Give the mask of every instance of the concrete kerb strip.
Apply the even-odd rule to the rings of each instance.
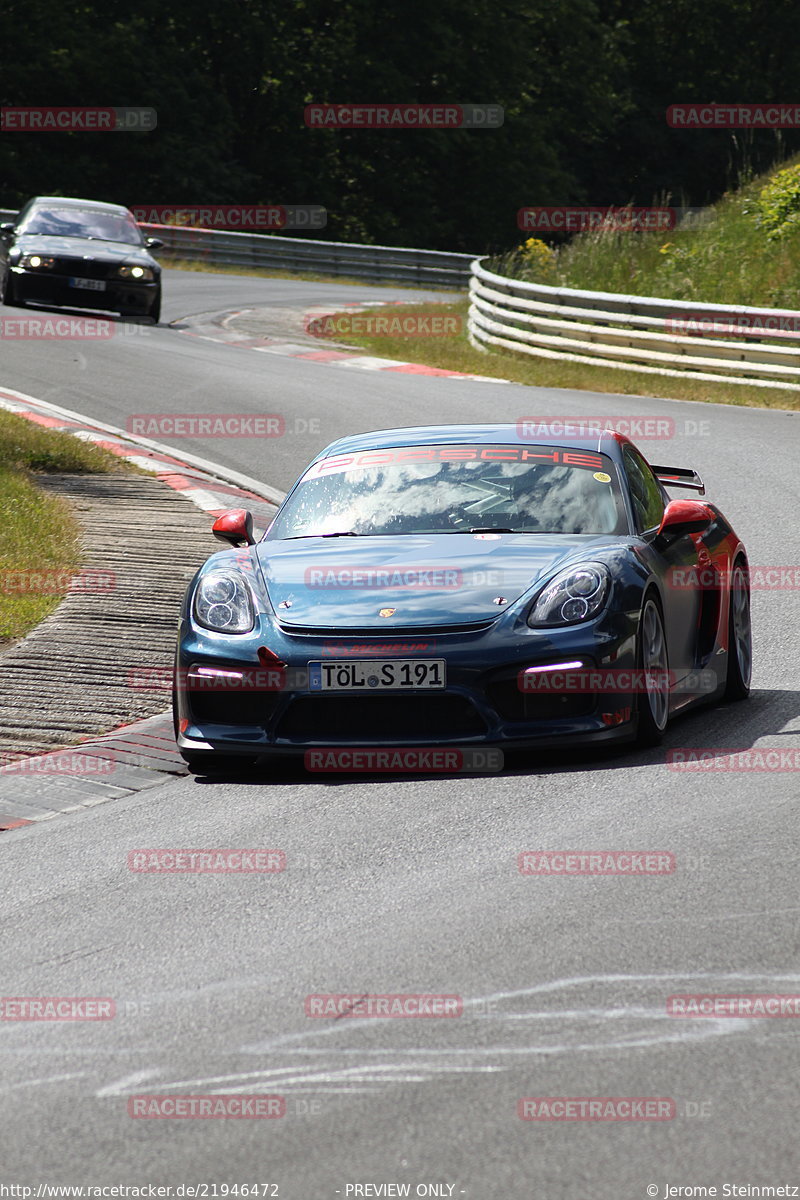
[[[113,752],[126,768],[125,776],[115,771],[115,786],[104,785],[96,776],[75,775],[57,785],[44,771],[47,755],[27,758],[24,782],[18,763],[0,769],[0,830],[12,829],[161,783],[167,775],[186,771],[173,743],[170,716],[164,715],[122,727],[101,738],[78,743],[80,751],[99,761]],[[254,511],[256,521],[268,522],[283,493],[248,476],[158,442],[13,389],[0,387],[0,407],[34,422],[94,442],[152,474],[210,515],[217,515],[234,502],[243,502]],[[248,309],[196,315],[172,323],[192,326],[179,332],[241,348],[293,357],[332,366],[495,383],[510,381],[435,368],[420,364],[358,354],[344,344],[327,342],[326,349],[317,348],[318,340],[307,336],[302,343],[268,335],[269,309]],[[356,312],[376,307],[412,304],[416,301],[343,302],[333,307],[322,305],[292,311],[301,325],[309,317],[325,317],[344,310]],[[254,317],[267,327],[262,337],[236,331],[235,320]],[[37,776],[49,780],[47,805],[35,787]],[[159,754],[148,753],[154,744],[141,741],[146,733],[162,742]],[[55,803],[50,793],[54,788],[63,794]],[[119,735],[120,739],[112,748],[104,742]]]
[[[187,771],[175,747],[170,713],[119,726],[106,734],[87,738],[70,747],[58,746],[47,754],[24,757],[0,769],[0,830],[12,830],[161,784],[168,778]],[[242,474],[121,429],[10,388],[0,387],[0,407],[35,423],[94,442],[154,474],[159,481],[178,492],[204,512],[212,516],[242,503],[253,510],[257,522],[268,523],[283,495],[279,490]],[[90,762],[90,770],[61,775],[48,770],[54,755],[70,754]]]

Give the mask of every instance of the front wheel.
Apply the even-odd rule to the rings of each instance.
[[[160,288],[148,313],[154,324],[158,324],[160,319],[161,307],[161,291]]]
[[[2,296],[2,303],[7,306],[24,307],[23,303],[15,297],[15,292],[12,272],[8,271],[6,275]]]
[[[738,560],[732,574],[729,599],[728,652],[725,698],[734,701],[746,699],[750,693],[752,662],[752,643],[749,576],[743,561]]]
[[[667,647],[662,615],[659,607],[651,594],[645,602],[639,625],[638,680],[638,720],[637,743],[641,746],[656,746],[662,741],[669,717],[669,684]]]

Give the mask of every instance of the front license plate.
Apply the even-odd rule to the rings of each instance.
[[[443,690],[446,686],[446,670],[445,659],[398,659],[394,660],[357,660],[309,662],[309,691],[351,691],[362,692],[388,690]]]
[[[72,277],[69,281],[71,287],[88,290],[101,291],[106,291],[106,282],[103,280],[98,280],[78,278]]]

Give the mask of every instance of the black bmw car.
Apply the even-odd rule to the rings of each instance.
[[[6,305],[24,305],[29,302],[110,311],[125,315],[147,315],[157,322],[160,316],[161,292],[161,268],[150,252],[164,244],[158,239],[144,237],[132,214],[124,206],[81,199],[36,196],[22,208],[14,222],[0,225],[0,292]]]

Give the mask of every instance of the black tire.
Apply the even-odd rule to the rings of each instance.
[[[724,697],[730,701],[740,701],[746,699],[750,693],[752,662],[752,634],[750,614],[750,597],[749,574],[745,561],[738,558],[733,568],[729,592],[728,645],[727,672]]]
[[[668,656],[662,612],[654,593],[650,591],[645,598],[639,624],[637,660],[638,665],[637,686],[642,690],[645,672],[653,672],[662,678],[660,687],[638,691],[637,700],[638,727],[636,741],[639,746],[650,747],[661,744],[669,719]]]
[[[158,324],[160,319],[161,309],[161,291],[159,287],[155,300],[148,313],[154,324]]]
[[[23,301],[16,299],[12,272],[8,271],[6,277],[2,303],[7,306],[24,307]]]

